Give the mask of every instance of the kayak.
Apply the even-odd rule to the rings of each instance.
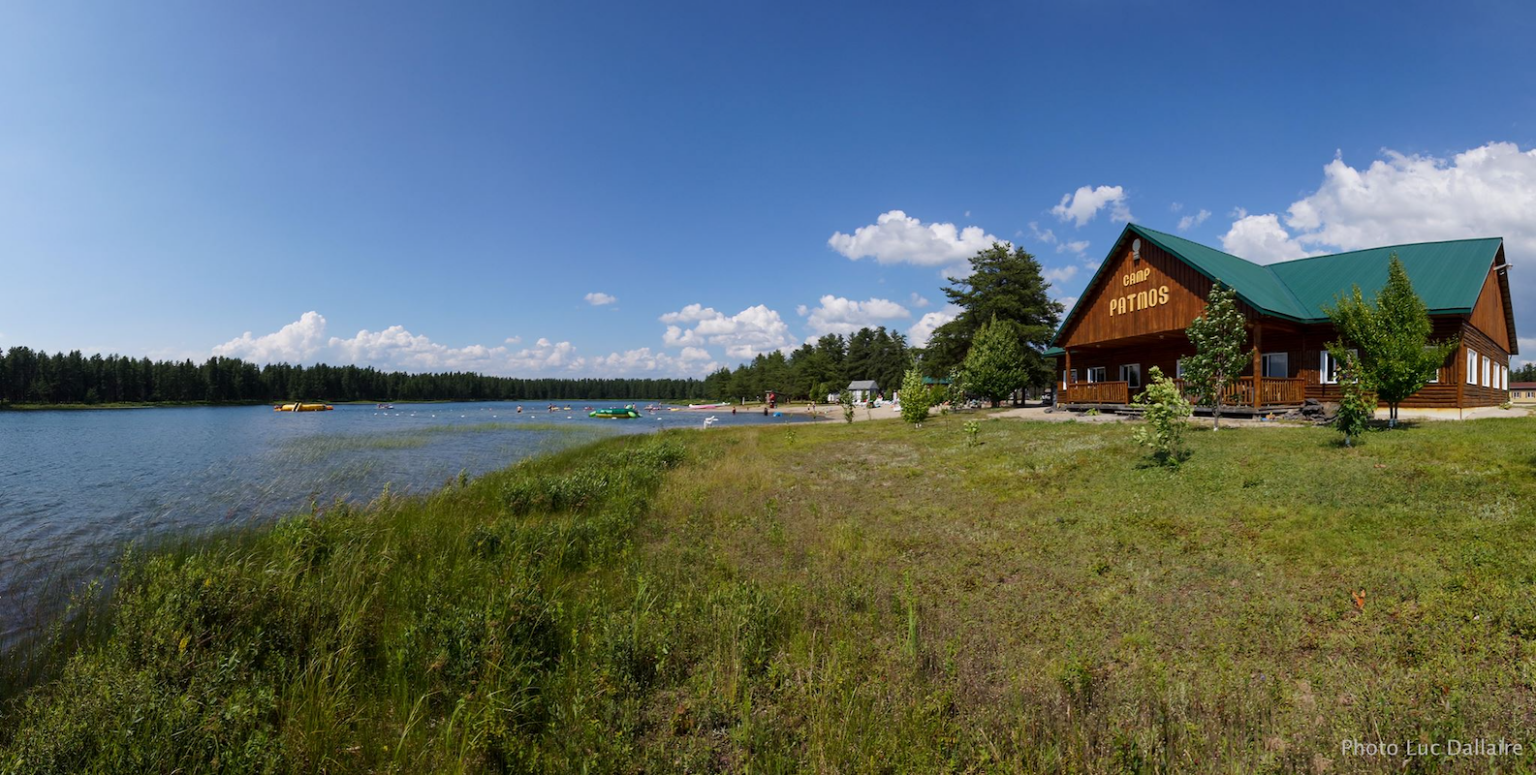
[[[273,407],[273,410],[279,412],[303,412],[330,411],[335,408],[330,405],[322,403],[287,403],[279,405]]]
[[[626,407],[622,408],[611,408],[595,410],[589,413],[589,417],[601,419],[631,419],[641,417],[640,412],[632,407]]]

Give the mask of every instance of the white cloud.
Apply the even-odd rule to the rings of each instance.
[[[1054,285],[1065,283],[1075,276],[1078,270],[1077,265],[1066,265],[1068,266],[1047,268],[1043,270],[1042,275],[1044,279]]]
[[[1069,252],[1081,258],[1091,243],[1082,239],[1060,243],[1056,248],[1056,252],[1061,253]]]
[[[1412,242],[1501,236],[1515,268],[1509,273],[1517,319],[1532,327],[1536,314],[1536,271],[1521,271],[1522,260],[1536,254],[1536,149],[1522,151],[1515,143],[1493,142],[1446,157],[1403,154],[1388,150],[1364,169],[1350,166],[1337,156],[1325,166],[1318,189],[1289,205],[1281,228],[1276,215],[1249,216],[1241,211],[1223,243],[1230,253],[1261,262],[1313,252],[1331,252]],[[1267,235],[1272,249],[1246,253],[1252,231]],[[1256,225],[1255,218],[1268,220]]]
[[[719,369],[721,365],[712,359],[708,352],[700,348],[686,347],[676,356],[663,352],[654,352],[649,348],[643,347],[592,359],[590,365],[595,373],[613,376],[701,376]]]
[[[326,319],[316,311],[310,311],[301,315],[300,319],[283,327],[277,332],[255,337],[248,331],[236,338],[213,348],[211,353],[216,356],[238,358],[259,363],[289,362],[295,363],[308,362],[320,353],[325,344]]]
[[[1062,305],[1065,310],[1070,311],[1080,298],[1076,296],[1068,296],[1055,299]]]
[[[1032,221],[1027,223],[1032,235],[1037,241],[1048,244],[1053,244],[1057,242],[1057,238],[1052,229],[1040,230],[1036,222]]]
[[[1259,263],[1269,263],[1308,256],[1309,252],[1281,226],[1276,214],[1249,215],[1244,211],[1239,211],[1238,217],[1229,230],[1221,239],[1224,250],[1229,253]]]
[[[575,355],[575,347],[569,341],[555,342],[541,337],[534,346],[513,351],[509,346],[521,342],[519,337],[506,338],[505,344],[493,347],[474,345],[454,348],[434,342],[427,336],[414,334],[399,324],[379,331],[361,330],[350,338],[326,337],[327,320],[319,312],[311,311],[276,332],[257,337],[246,331],[242,336],[212,348],[212,355],[239,358],[256,363],[289,362],[370,365],[383,370],[423,371],[474,371],[489,374],[518,376],[582,369],[587,363]]]
[[[830,295],[821,296],[818,307],[806,309],[802,304],[803,315],[808,315],[807,327],[815,337],[831,333],[850,334],[862,328],[878,326],[887,321],[912,317],[910,311],[898,303],[886,299],[872,298],[865,301],[857,301]]]
[[[1511,359],[1511,369],[1519,368],[1527,364],[1536,363],[1536,338],[1519,337],[1518,342],[1518,348],[1522,354],[1515,356]]]
[[[909,297],[909,302],[913,307],[920,308],[924,308],[930,305],[931,302],[926,298],[913,291]]]
[[[1129,222],[1132,218],[1126,203],[1126,194],[1121,186],[1100,186],[1096,188],[1082,186],[1073,193],[1064,194],[1059,204],[1049,211],[1063,222],[1072,221],[1077,227],[1081,227],[1093,219],[1104,208],[1110,208],[1110,220],[1120,222]]]
[[[601,292],[593,292],[585,294],[584,298],[591,306],[601,306],[615,303],[619,300],[611,295]]]
[[[945,309],[926,313],[909,328],[907,333],[909,345],[916,347],[925,347],[935,329],[942,325],[955,319],[960,309],[952,305],[946,305]]]
[[[1181,212],[1184,206],[1182,203],[1176,202],[1170,203],[1170,212],[1176,213]]]
[[[836,231],[828,240],[829,246],[852,260],[873,256],[881,264],[907,263],[925,266],[939,266],[962,262],[979,252],[1002,240],[973,225],[961,229],[952,223],[937,223],[925,224],[899,210],[892,210],[879,216],[875,224],[859,227],[851,235]]]
[[[676,312],[663,314],[658,320],[668,325],[663,337],[664,344],[675,347],[701,347],[706,344],[723,345],[728,357],[742,359],[752,358],[759,354],[790,347],[793,343],[788,327],[777,312],[762,305],[751,306],[731,317],[699,304],[692,304]]]
[[[1209,210],[1201,209],[1194,215],[1187,215],[1182,217],[1178,224],[1178,231],[1186,231],[1205,222],[1212,214]]]

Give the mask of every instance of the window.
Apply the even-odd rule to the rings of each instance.
[[[1261,366],[1263,378],[1289,378],[1288,353],[1280,352],[1278,353],[1263,353]]]
[[[1063,371],[1063,381],[1068,385],[1078,383],[1078,369],[1073,369],[1069,371]]]
[[[1478,357],[1477,353],[1469,348],[1467,351],[1466,374],[1466,380],[1469,385],[1477,385],[1477,362]]]
[[[1176,379],[1182,380],[1185,375],[1185,357],[1179,357],[1176,362]]]
[[[1091,367],[1087,369],[1087,381],[1091,383],[1102,382],[1107,381],[1107,368],[1101,366],[1097,367]]]
[[[1320,363],[1319,380],[1321,384],[1336,384],[1339,364],[1329,351],[1324,350],[1320,354]],[[1352,347],[1349,352],[1358,356],[1358,350]]]
[[[1501,364],[1499,367],[1499,381],[1498,388],[1501,390],[1507,390],[1507,367]]]
[[[1482,370],[1482,380],[1480,384],[1484,387],[1491,387],[1491,376],[1490,372],[1491,360],[1486,356],[1481,356]]]
[[[1431,371],[1427,378],[1427,383],[1432,384],[1440,382],[1440,371],[1441,367],[1437,367]],[[1426,351],[1433,348],[1425,347]]]
[[[1128,383],[1128,388],[1136,389],[1140,387],[1140,369],[1139,364],[1128,364],[1120,366],[1120,380]]]

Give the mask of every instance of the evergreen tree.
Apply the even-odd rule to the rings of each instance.
[[[931,391],[923,382],[923,374],[917,369],[913,368],[906,371],[902,382],[899,396],[900,400],[901,415],[905,421],[918,427],[927,417],[933,403]]]
[[[1245,345],[1247,339],[1244,317],[1237,307],[1235,292],[1216,281],[1210,292],[1205,309],[1186,329],[1186,334],[1197,353],[1185,359],[1185,380],[1199,405],[1212,407],[1213,428],[1218,429],[1224,396],[1238,380],[1246,363],[1250,361]]]
[[[961,368],[961,378],[967,390],[988,400],[995,409],[1001,400],[1025,385],[1030,373],[1025,361],[1025,352],[1015,323],[994,318],[979,329]]]
[[[1371,301],[1364,300],[1357,284],[1349,297],[1337,298],[1335,306],[1325,310],[1340,336],[1337,349],[1350,345],[1358,349],[1363,382],[1389,405],[1389,425],[1395,426],[1400,402],[1424,387],[1459,344],[1456,339],[1439,342],[1429,342],[1432,325],[1426,306],[1414,290],[1406,272],[1394,253],[1390,260],[1388,280]]]
[[[1052,382],[1053,370],[1040,354],[1054,335],[1064,310],[1048,293],[1050,284],[1044,280],[1041,266],[1035,257],[1020,247],[995,242],[990,248],[980,251],[970,259],[971,272],[967,276],[949,280],[950,287],[941,289],[950,302],[962,309],[956,318],[935,330],[926,349],[924,368],[932,377],[947,373],[964,361],[982,327],[994,319],[1011,322],[1020,347],[1026,385],[1043,385]]]

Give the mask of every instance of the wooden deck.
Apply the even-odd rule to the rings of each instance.
[[[1226,393],[1222,401],[1224,410],[1245,408],[1259,410],[1301,406],[1305,402],[1306,380],[1299,378],[1260,378],[1256,389],[1254,377],[1241,377]],[[1112,408],[1128,406],[1139,387],[1133,392],[1126,381],[1106,381],[1087,383],[1077,383],[1063,387],[1061,404],[1067,408]],[[1175,380],[1187,397],[1193,399],[1182,380]]]

